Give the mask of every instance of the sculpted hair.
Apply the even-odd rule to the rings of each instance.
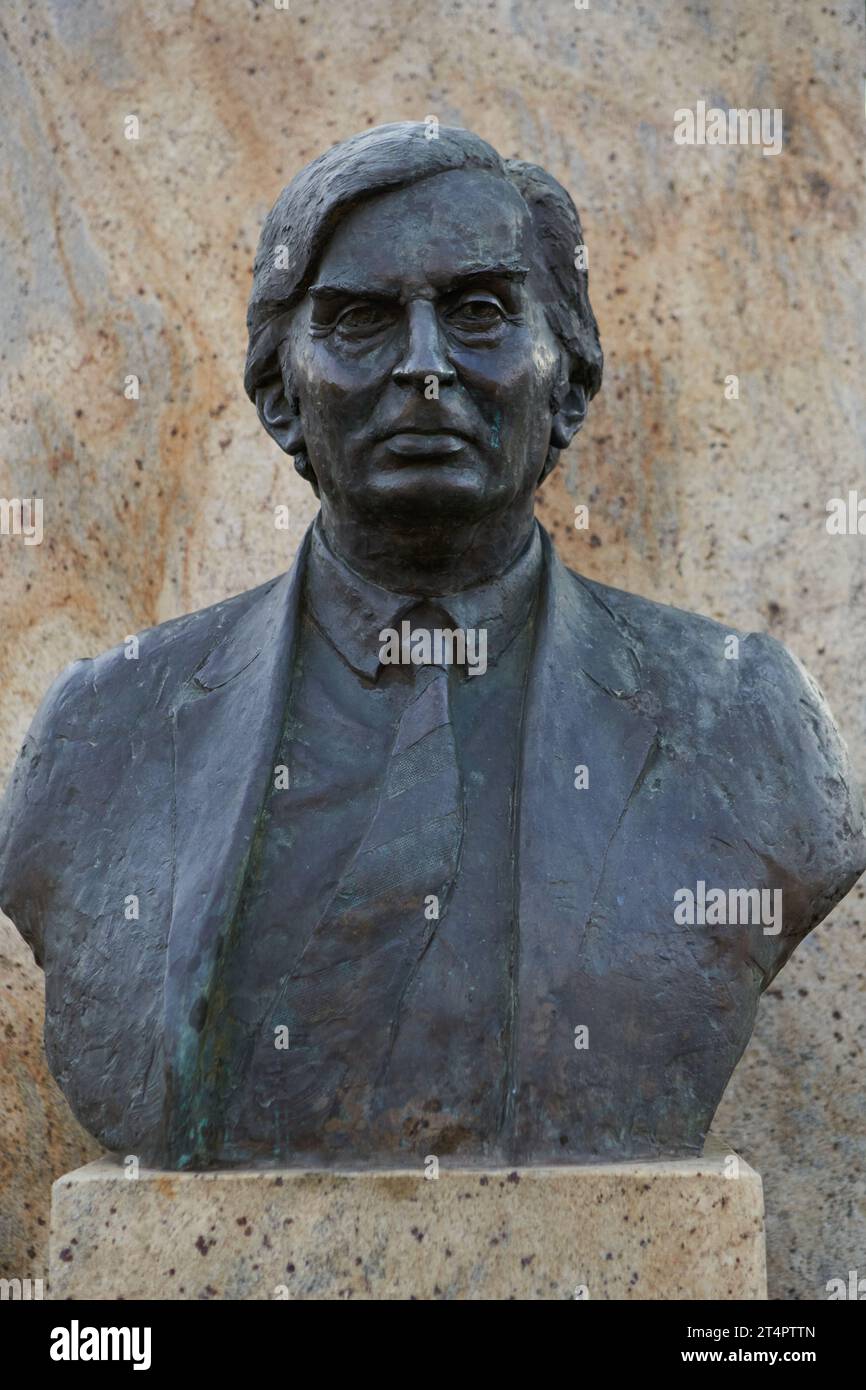
[[[454,169],[483,169],[506,177],[520,193],[530,213],[545,274],[540,277],[548,322],[570,357],[571,372],[591,400],[601,385],[603,359],[596,320],[590,305],[586,270],[577,268],[575,252],[584,242],[578,213],[568,192],[541,167],[516,160],[503,160],[490,144],[466,129],[439,127],[436,138],[428,138],[424,124],[404,122],[375,127],[337,144],[302,169],[280,194],[264,223],[254,263],[253,284],[247,311],[248,343],[244,386],[254,403],[257,390],[281,376],[279,352],[292,313],[312,281],[318,261],[341,218],[365,199]]]

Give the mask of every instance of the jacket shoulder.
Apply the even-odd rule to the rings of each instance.
[[[680,643],[682,660],[694,668],[708,663],[712,666],[717,659],[731,661],[726,651],[736,650],[736,644],[729,641],[733,636],[740,643],[752,634],[697,613],[660,602],[592,580],[571,571],[573,576],[607,612],[626,640],[632,644],[636,654],[642,654],[652,662],[654,655],[670,657],[673,643]]]
[[[687,706],[697,707],[709,724],[713,715],[723,716],[737,701],[780,700],[795,705],[803,699],[820,708],[823,719],[833,722],[823,694],[804,666],[783,643],[763,631],[750,631],[575,575],[577,579],[607,611],[623,639],[630,645],[641,670],[642,684],[657,695],[657,713],[663,717],[666,704],[674,705],[678,714],[687,713]]]
[[[631,646],[640,675],[642,707],[658,724],[660,739],[685,776],[700,767],[728,790],[741,821],[741,835],[788,883],[792,913],[785,955],[849,891],[866,867],[866,811],[850,758],[824,694],[804,665],[785,645],[766,633],[747,631],[576,576],[609,613],[624,641]]]
[[[83,783],[94,760],[128,759],[133,746],[165,720],[180,689],[252,604],[277,584],[279,577],[231,598],[143,630],[97,656],[75,660],[60,672],[40,702],[17,758],[0,807],[0,908],[10,916],[40,959],[41,945],[37,928],[41,912],[27,869],[40,845],[45,824],[57,820],[59,803],[66,804],[71,770],[76,770]]]
[[[157,686],[163,700],[178,682],[188,679],[207,658],[214,648],[253,605],[280,581],[278,576],[252,589],[130,635],[122,642],[91,659],[75,662],[66,671],[71,675],[78,671],[78,680],[73,683],[72,690],[88,685],[108,696],[113,695],[112,684],[119,680],[127,690],[138,691],[145,697]],[[129,683],[130,670],[142,677],[138,681]]]

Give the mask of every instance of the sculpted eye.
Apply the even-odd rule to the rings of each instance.
[[[337,321],[337,327],[342,331],[357,337],[378,331],[390,322],[390,316],[384,306],[375,302],[370,301],[354,304],[342,313]]]
[[[498,327],[504,320],[505,314],[500,304],[494,298],[476,297],[462,300],[448,315],[448,322],[456,327],[471,330],[487,330]]]

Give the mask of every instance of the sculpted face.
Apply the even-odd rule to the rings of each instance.
[[[473,524],[502,511],[521,509],[531,516],[532,499],[552,441],[557,448],[567,442],[551,408],[552,395],[569,392],[564,357],[543,313],[541,274],[532,224],[522,199],[507,181],[487,171],[450,171],[363,203],[340,222],[319,263],[310,291],[294,316],[283,369],[298,401],[298,435],[319,485],[325,522],[350,518],[380,527],[403,528]]]

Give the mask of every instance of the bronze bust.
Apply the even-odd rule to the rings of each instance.
[[[828,708],[809,676],[781,644],[593,582],[564,568],[534,516],[535,492],[580,428],[602,378],[602,354],[583,267],[581,223],[568,193],[540,167],[504,159],[467,130],[394,124],[367,131],[335,146],[294,177],[267,218],[255,263],[245,384],[263,424],[315,490],[321,509],[288,573],[251,591],[141,633],[136,659],[122,646],[64,670],[38,710],[0,813],[0,901],[46,969],[48,1059],[78,1118],[105,1146],[169,1168],[240,1164],[400,1166],[434,1155],[461,1165],[578,1162],[697,1153],[753,1026],[759,997],[799,942],[852,886],[866,864],[863,806]]]

